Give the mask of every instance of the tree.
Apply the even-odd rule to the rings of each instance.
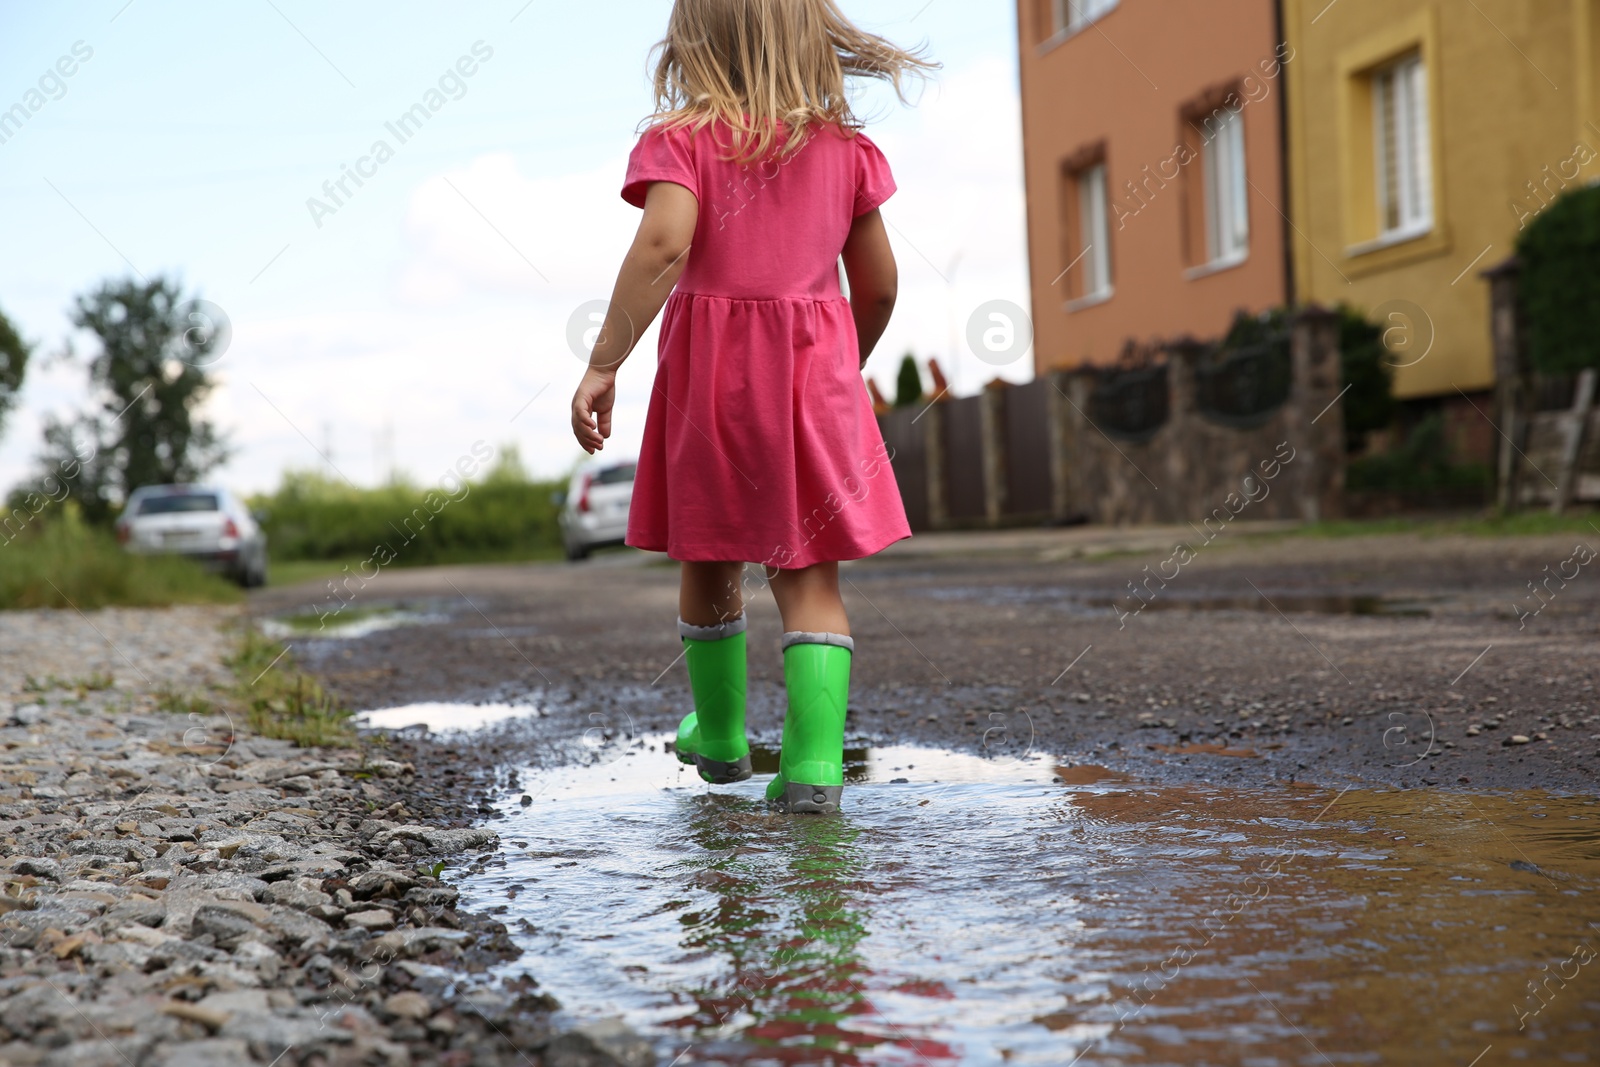
[[[128,493],[139,486],[196,481],[227,458],[230,450],[214,426],[194,414],[215,384],[204,368],[225,341],[219,330],[201,331],[177,281],[160,277],[147,282],[111,281],[76,299],[70,321],[96,336],[100,349],[88,366],[91,391],[98,395],[99,405],[71,422],[48,420],[45,431],[44,472],[75,484],[77,500],[90,521],[106,522]]]
[[[908,351],[902,361],[898,372],[894,405],[898,407],[911,406],[920,402],[923,396],[923,385],[920,371],[913,354]]]
[[[1519,289],[1527,324],[1530,359],[1535,369],[1547,374],[1565,374],[1600,366],[1600,270],[1600,187],[1589,186],[1564,194],[1541,213],[1520,235],[1516,248],[1521,265]]]
[[[5,422],[17,402],[31,352],[30,347],[24,341],[4,314],[0,311],[0,433],[3,433]]]

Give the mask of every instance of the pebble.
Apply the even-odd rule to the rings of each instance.
[[[657,1061],[648,1043],[619,1019],[609,1018],[583,1025],[558,1037],[544,1050],[544,1067],[651,1067]]]
[[[384,1010],[391,1015],[402,1019],[420,1020],[428,1017],[432,1012],[431,1003],[425,995],[414,991],[406,991],[390,995],[383,1003]]]

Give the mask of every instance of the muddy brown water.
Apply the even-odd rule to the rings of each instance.
[[[460,881],[463,906],[497,913],[527,953],[504,972],[532,974],[576,1020],[618,1014],[653,1039],[663,1064],[1235,1064],[1257,1067],[1310,1064],[1562,1064],[1600,1061],[1600,800],[1534,791],[1496,794],[1306,788],[1239,790],[1153,784],[1093,765],[1070,766],[1043,754],[997,760],[914,746],[851,750],[845,813],[838,817],[774,817],[759,802],[776,757],[758,750],[756,779],[733,787],[709,788],[676,762],[663,735],[595,747],[586,764],[526,770],[500,812],[501,857]],[[430,706],[432,724],[466,723]]]

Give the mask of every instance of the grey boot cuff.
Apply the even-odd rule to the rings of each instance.
[[[747,628],[747,618],[742,614],[738,617],[713,626],[698,626],[684,622],[680,617],[678,624],[678,629],[681,638],[703,641],[716,641],[745,632]]]
[[[831,633],[819,633],[796,631],[784,633],[782,639],[782,648],[786,650],[793,645],[802,644],[821,644],[841,647],[853,653],[854,645],[852,638],[848,636]]]

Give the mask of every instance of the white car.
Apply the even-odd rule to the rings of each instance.
[[[573,561],[585,559],[593,549],[624,543],[637,463],[633,459],[590,460],[578,469],[565,492],[556,494],[556,500],[561,509],[559,521],[567,559]]]
[[[114,526],[119,541],[128,551],[143,554],[180,554],[228,576],[246,588],[265,585],[268,573],[267,538],[257,522],[240,500],[224,489],[197,485],[165,485],[136,488]]]

